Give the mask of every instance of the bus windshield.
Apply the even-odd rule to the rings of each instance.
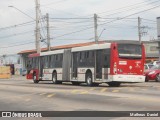
[[[122,58],[129,58],[127,59],[133,58],[140,59],[142,56],[142,50],[141,45],[131,44],[118,44],[118,49],[119,57]]]

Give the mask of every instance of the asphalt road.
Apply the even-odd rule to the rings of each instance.
[[[84,83],[79,86],[75,86],[70,83],[64,83],[61,85],[55,85],[50,82],[42,82],[35,84],[31,81],[23,79],[15,79],[13,78],[8,80],[0,79],[0,111],[160,111],[160,82],[137,83],[135,84],[123,84],[119,87],[110,87],[106,84],[103,84],[98,87],[87,87]]]

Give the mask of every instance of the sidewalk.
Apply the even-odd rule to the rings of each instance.
[[[11,75],[10,81],[11,80],[26,80],[26,76],[16,75]]]

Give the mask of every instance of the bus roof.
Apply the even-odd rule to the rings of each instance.
[[[55,50],[66,49],[80,47],[89,46],[90,45],[97,44],[93,41],[91,42],[79,43],[73,44],[63,45],[51,47],[51,50]],[[128,44],[126,43],[135,44],[140,44],[139,41],[131,40],[105,40],[103,41],[98,41],[98,44],[111,43],[125,43]],[[30,50],[25,50],[18,53],[19,54],[25,54],[34,53],[37,51],[34,49]],[[41,48],[41,51],[45,52],[46,50],[47,52],[47,48]]]
[[[60,54],[64,52],[64,49],[60,50],[56,50],[52,51],[42,52],[41,51],[40,56],[43,56],[55,54]]]
[[[95,44],[87,46],[82,47],[78,47],[72,48],[72,52],[83,51],[92,50],[103,49],[110,48],[111,43],[106,43],[102,44]]]
[[[40,53],[32,53],[34,54],[29,54],[28,56],[29,58],[36,57],[40,56]]]
[[[30,53],[28,57],[33,57],[44,56],[54,54],[59,54],[63,53],[65,49],[71,49],[72,52],[84,51],[88,50],[92,50],[103,49],[110,48],[110,46],[112,43],[125,44],[140,44],[138,45],[142,44],[136,41],[100,41],[96,44],[95,42],[91,42],[78,44],[73,44],[61,46],[58,46],[54,47],[58,49],[52,49],[52,51],[47,51],[39,53],[41,54],[35,53],[31,54]]]

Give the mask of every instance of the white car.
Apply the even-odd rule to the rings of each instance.
[[[147,70],[154,66],[153,64],[145,64],[144,67],[145,70]]]
[[[155,65],[159,63],[160,63],[160,61],[155,61],[151,64]]]
[[[25,69],[23,69],[22,72],[22,76],[25,76],[27,74],[27,70]]]

